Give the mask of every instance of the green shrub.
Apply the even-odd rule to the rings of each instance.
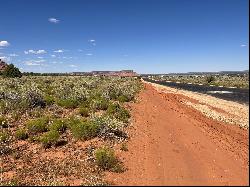
[[[46,117],[42,117],[44,118],[40,118],[33,120],[28,121],[27,124],[28,133],[31,133],[32,134],[46,132],[48,129],[48,125],[49,119]]]
[[[8,125],[7,121],[4,117],[0,116],[0,127],[5,128],[9,127],[8,126]]]
[[[132,99],[130,99],[126,96],[124,95],[119,96],[117,99],[119,102],[128,102]]]
[[[57,103],[59,106],[70,109],[70,108],[74,108],[73,109],[77,107],[79,103],[78,102],[77,100],[73,99],[60,99],[62,100],[58,100]]]
[[[127,134],[124,132],[123,128],[125,124],[119,120],[110,116],[106,115],[103,115],[99,117],[95,117],[91,119],[92,122],[96,124],[99,128],[98,138],[99,137],[103,137],[104,139],[109,138],[119,137],[120,138],[127,138]]]
[[[106,99],[102,98],[98,98],[98,99],[93,100],[94,109],[99,110],[107,110],[107,109],[109,105],[109,101]]]
[[[128,151],[128,148],[126,143],[122,143],[121,146],[120,150],[124,151]]]
[[[215,77],[211,76],[210,76],[206,77],[206,79],[207,83],[211,83],[211,82],[215,81]]]
[[[28,135],[26,130],[24,129],[18,129],[16,132],[15,137],[16,135],[16,138],[20,140],[24,140],[28,138]]]
[[[17,120],[21,119],[21,114],[18,112],[13,112],[12,115],[12,119],[15,121],[19,121]],[[0,121],[1,121],[1,120],[0,119]]]
[[[92,99],[89,98],[89,99],[82,101],[81,100],[80,107],[89,108],[90,106],[90,102],[91,104]]]
[[[84,140],[90,139],[97,136],[99,131],[99,126],[96,124],[89,121],[79,121],[77,122],[76,122],[70,127],[74,138]]]
[[[40,137],[40,141],[43,145],[46,149],[47,148],[51,146],[56,144],[57,143],[60,136],[60,135],[58,131],[53,130],[48,132],[47,132]]]
[[[71,130],[73,126],[74,126],[86,121],[86,119],[85,118],[79,119],[72,116],[70,117],[66,120],[67,127]]]
[[[39,108],[36,108],[34,109],[30,111],[29,110],[29,114],[30,116],[38,118],[43,116],[44,114],[43,113],[43,109]]]
[[[46,103],[46,105],[50,105],[54,104],[55,100],[53,96],[47,95],[44,97],[44,99]]]
[[[39,137],[39,136],[34,135],[30,135],[28,139],[30,142],[35,142],[40,140]]]
[[[109,106],[107,110],[107,114],[114,117],[123,122],[128,122],[129,117],[130,119],[130,115],[129,113],[126,109],[122,107],[117,103],[113,104],[109,105]]]
[[[42,95],[42,94],[36,91],[31,90],[27,92],[26,93],[26,97],[25,95],[27,103],[30,108],[40,107],[43,108],[47,105],[46,104]]]
[[[49,127],[49,130],[53,131],[57,131],[63,133],[66,129],[67,127],[66,120],[60,119],[54,119],[52,123]]]
[[[85,107],[80,107],[79,110],[79,114],[84,117],[88,117],[89,115],[89,109]]]
[[[3,131],[4,132],[0,132],[0,143],[4,143],[8,141],[9,137],[9,134],[7,132]]]
[[[95,154],[95,158],[98,166],[105,170],[113,170],[117,168],[118,162],[117,158],[115,157],[114,150],[111,150],[113,149],[106,147],[102,147],[104,148],[100,148],[96,150]]]

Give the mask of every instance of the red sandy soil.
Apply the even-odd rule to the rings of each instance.
[[[127,170],[123,173],[106,173],[106,179],[116,185],[249,185],[249,137],[248,130],[240,128],[237,126],[227,124],[209,119],[194,109],[188,107],[180,102],[185,97],[169,93],[158,93],[151,85],[145,84],[145,89],[139,94],[139,102],[130,105],[132,112],[133,121],[130,127],[129,132],[131,137],[128,143],[128,152],[120,151],[119,156],[124,163]]]

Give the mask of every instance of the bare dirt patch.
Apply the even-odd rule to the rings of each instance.
[[[192,107],[201,112],[208,117],[214,119],[228,123],[237,125],[244,128],[249,128],[249,107],[248,105],[236,103],[237,102],[228,101],[207,95],[205,94],[197,93],[189,91],[177,89],[164,86],[153,83],[146,83],[152,85],[158,92],[165,93],[172,93],[175,95],[181,95],[181,98],[183,98],[182,102],[186,104],[190,107]]]
[[[229,125],[223,122],[208,118],[199,111],[186,105],[183,101],[188,99],[188,97],[196,103],[201,102],[201,98],[197,96],[195,98],[188,95],[183,95],[172,92],[160,93],[151,84],[145,84],[145,89],[140,94],[138,98],[139,102],[131,104],[133,122],[129,128],[129,132],[131,137],[128,143],[128,151],[119,153],[120,157],[124,162],[127,170],[122,174],[106,173],[106,179],[116,185],[249,185],[249,135],[247,130],[234,125]],[[220,109],[229,113],[236,109],[224,107]],[[221,103],[229,107],[233,103]],[[241,107],[235,103],[234,107]],[[207,102],[216,102],[214,100]],[[242,108],[238,110],[245,110]]]

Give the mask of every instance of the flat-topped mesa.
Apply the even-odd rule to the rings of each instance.
[[[138,74],[132,70],[122,70],[120,71],[100,71],[84,72],[72,72],[73,75],[84,75],[99,76],[114,76],[129,77],[133,77],[138,76]]]
[[[5,71],[3,70],[7,67],[7,63],[6,63],[0,59],[0,72]]]

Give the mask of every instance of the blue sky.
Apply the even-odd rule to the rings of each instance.
[[[9,63],[13,63],[23,71],[44,72],[67,72],[78,71],[134,69],[137,73],[160,73],[202,71],[241,70],[249,69],[249,34],[249,12],[247,0],[0,0],[0,57]]]

